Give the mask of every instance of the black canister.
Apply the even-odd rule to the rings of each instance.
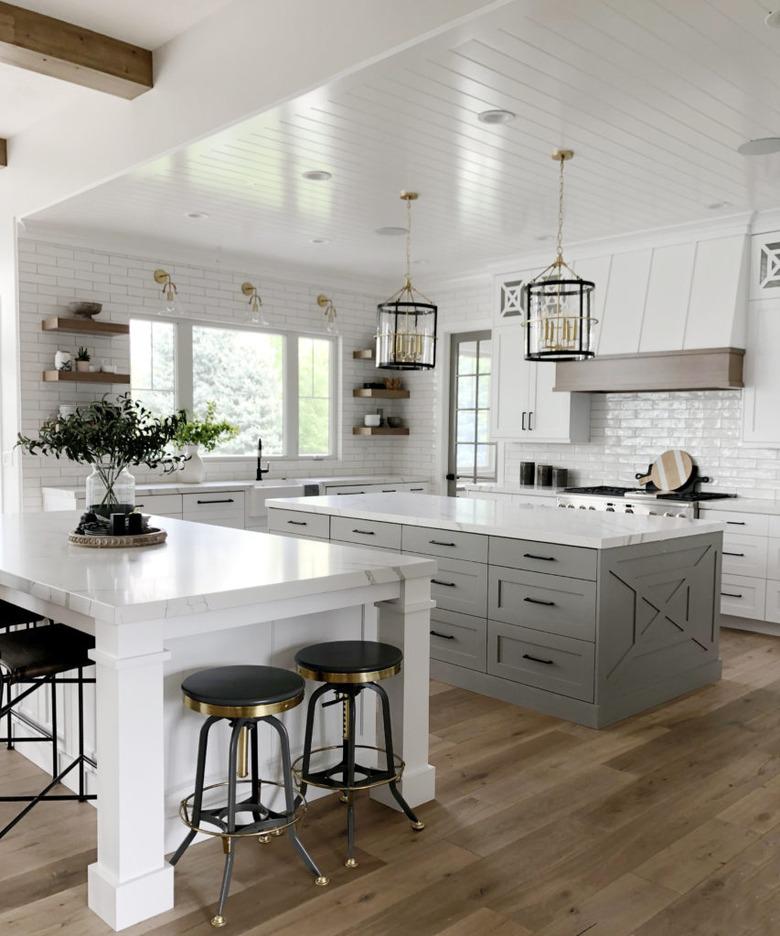
[[[564,468],[553,468],[552,473],[552,486],[555,488],[563,488],[567,487],[569,483],[568,476],[568,469]]]
[[[539,487],[552,487],[552,466],[548,465],[538,465],[536,471],[536,485]]]
[[[535,462],[524,461],[520,463],[520,484],[523,486],[533,486],[535,482],[536,467]]]

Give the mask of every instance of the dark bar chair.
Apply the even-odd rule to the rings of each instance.
[[[0,796],[0,802],[17,802],[26,804],[17,815],[0,830],[1,839],[38,803],[44,801],[85,801],[95,799],[95,795],[86,793],[85,764],[96,767],[96,763],[84,753],[84,685],[95,682],[94,677],[84,677],[84,668],[94,665],[87,652],[95,646],[92,637],[66,625],[57,623],[8,631],[11,626],[39,624],[40,618],[14,606],[4,602],[5,607],[0,608],[0,628],[7,631],[0,634],[0,725],[7,718],[8,732],[4,740],[10,749],[20,743],[52,743],[51,781],[37,794]],[[59,769],[57,686],[76,684],[77,688],[78,708],[78,755],[67,767]],[[51,730],[43,728],[18,709],[19,703],[35,692],[48,686],[50,691]],[[77,793],[57,794],[49,792],[74,770],[78,770],[78,789]],[[12,718],[32,729],[34,734],[26,736],[12,734]],[[15,695],[12,689],[27,686]],[[76,676],[62,676],[74,671]]]
[[[291,765],[289,740],[285,726],[275,715],[300,705],[304,697],[305,683],[296,673],[281,668],[250,665],[234,665],[203,670],[187,677],[182,684],[184,706],[207,716],[200,731],[194,792],[182,801],[179,815],[190,830],[170,860],[171,865],[176,865],[198,832],[222,838],[225,862],[217,909],[211,921],[213,927],[225,926],[224,908],[229,892],[235,856],[234,842],[239,838],[254,837],[262,844],[267,844],[272,836],[287,834],[306,867],[314,876],[317,887],[329,884],[301,842],[296,827],[304,804],[302,796],[296,797]],[[204,787],[208,739],[212,726],[221,721],[228,721],[231,728],[228,763],[228,781]],[[281,784],[263,779],[259,774],[258,726],[264,722],[276,730],[280,743],[283,780]],[[284,808],[275,811],[262,803],[261,794],[264,785],[284,790]],[[204,793],[210,789],[227,786],[227,804],[209,808],[203,806]],[[249,797],[238,801],[238,784],[249,785]],[[239,824],[236,818],[238,814],[250,814],[253,821]]]
[[[354,855],[355,839],[355,821],[354,800],[356,792],[387,784],[394,798],[411,823],[415,832],[425,828],[396,787],[402,776],[405,763],[394,753],[389,700],[379,681],[400,673],[403,656],[400,649],[385,643],[355,640],[323,643],[306,647],[297,653],[295,659],[299,673],[306,678],[324,683],[311,694],[308,705],[303,755],[293,764],[302,797],[309,786],[340,791],[341,801],[347,804],[347,856],[345,862],[347,868],[358,868],[358,862]],[[384,749],[355,744],[356,699],[365,688],[374,691],[380,699],[384,736]],[[317,701],[328,692],[334,692],[334,698],[321,704],[324,708],[341,702],[343,706],[342,745],[312,748]],[[385,766],[376,768],[356,763],[356,750],[373,750],[384,756]],[[340,761],[320,769],[312,769],[312,756],[335,750],[340,751]]]

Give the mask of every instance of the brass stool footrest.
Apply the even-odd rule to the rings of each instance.
[[[356,763],[354,769],[355,775],[362,774],[366,779],[356,780],[350,785],[345,783],[344,778],[346,771],[344,759],[336,764],[317,771],[310,770],[304,776],[302,766],[304,755],[300,755],[292,764],[292,769],[296,782],[299,786],[303,783],[317,788],[337,790],[358,791],[372,788],[387,784],[393,781],[400,782],[406,764],[398,755],[394,755],[394,769],[365,767]],[[310,757],[329,751],[343,751],[341,744],[311,749]],[[368,745],[355,745],[355,751],[368,750],[386,756],[384,749]]]
[[[235,812],[259,814],[265,817],[253,822],[237,826],[234,832],[228,832],[223,817],[228,811],[227,805],[202,809],[197,825],[193,822],[192,811],[193,801],[196,794],[193,792],[181,801],[179,811],[180,820],[189,828],[199,833],[228,840],[235,838],[257,837],[271,833],[281,834],[284,830],[298,822],[303,816],[307,807],[305,799],[300,793],[296,796],[293,813],[272,811],[260,802],[255,802],[250,799],[237,802]],[[203,787],[203,792],[227,786],[228,780]],[[283,784],[261,779],[260,786],[271,786],[284,790]],[[251,784],[253,780],[238,780],[237,784]],[[206,823],[217,827],[217,829],[205,827],[199,823]]]

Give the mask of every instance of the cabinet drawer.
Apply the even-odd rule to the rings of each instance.
[[[423,555],[447,558],[453,558],[486,563],[488,554],[488,537],[480,534],[464,533],[438,529],[413,526],[403,526],[403,551],[408,552],[415,552]]]
[[[597,576],[597,550],[490,536],[490,564],[528,571],[539,572],[595,581]]]
[[[722,614],[760,620],[764,620],[765,608],[765,593],[770,583],[765,583],[764,579],[722,574],[720,593],[721,598],[720,609]]]
[[[584,701],[594,701],[594,644],[566,637],[546,634],[527,628],[501,622],[488,620],[487,673]]]
[[[755,536],[766,536],[769,532],[770,517],[763,514],[734,512],[708,508],[702,508],[700,512],[700,519],[710,522],[719,522],[723,524],[724,532],[730,532]]]
[[[405,483],[399,486],[400,490],[412,493],[428,493],[428,485],[424,483]]]
[[[331,538],[342,541],[394,550],[401,550],[401,526],[397,524],[334,516],[331,520]]]
[[[430,629],[430,654],[432,659],[455,664],[471,669],[486,672],[486,633],[487,623],[485,619],[466,614],[437,609],[431,612]]]
[[[431,594],[438,608],[483,617],[487,616],[488,567],[481,563],[445,558],[437,558],[437,571],[431,581]]]
[[[739,534],[728,533],[724,534],[723,543],[723,573],[765,578],[767,573],[767,554],[768,540],[762,537]]]
[[[183,519],[197,522],[240,528],[244,528],[244,493],[240,491],[227,491],[215,493],[187,494],[182,495],[182,513]]]
[[[141,492],[136,494],[136,506],[146,513],[161,515],[176,515],[181,517],[183,508],[182,499],[182,495],[178,494],[147,495]]]
[[[315,538],[328,539],[330,531],[330,516],[308,512],[274,508],[268,508],[268,531]]]
[[[489,617],[501,622],[519,625],[553,634],[576,638],[580,640],[595,641],[596,586],[594,582],[555,575],[521,571],[491,566],[489,586]]]
[[[325,494],[329,495],[346,495],[363,494],[371,492],[379,488],[370,484],[364,485],[349,485],[345,486],[341,485],[325,485]],[[389,484],[385,486],[389,488],[394,485]]]
[[[763,619],[775,623],[780,623],[780,580],[770,579],[766,581],[765,608]]]

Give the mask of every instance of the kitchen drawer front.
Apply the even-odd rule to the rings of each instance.
[[[407,525],[403,527],[403,551],[413,552],[428,556],[459,559],[486,563],[488,554],[488,537],[484,535],[421,527]]]
[[[136,506],[145,513],[160,515],[176,515],[181,518],[183,508],[182,495],[178,494],[146,495],[139,492],[136,496]]]
[[[597,550],[490,536],[489,564],[527,571],[543,573],[595,581],[597,577]]]
[[[416,483],[405,483],[399,486],[399,490],[411,493],[428,493],[429,486],[421,482]]]
[[[725,533],[730,532],[754,536],[765,536],[769,534],[770,517],[763,514],[737,512],[706,508],[701,508],[700,513],[700,519],[710,522],[721,522]]]
[[[491,619],[580,640],[595,641],[596,619],[596,586],[594,582],[554,575],[522,571],[490,566],[488,615]]]
[[[722,574],[720,593],[721,599],[720,609],[722,614],[760,620],[765,620],[765,594],[768,584],[764,579],[738,576],[736,575]]]
[[[492,620],[488,620],[487,660],[487,673],[534,687],[592,703],[594,695],[594,669],[595,647],[592,643],[544,633],[527,628]]]
[[[268,512],[268,530],[272,533],[276,532],[300,536],[328,539],[330,534],[330,516],[301,511],[274,508],[270,508]]]
[[[767,559],[768,539],[763,537],[729,533],[724,534],[723,543],[723,572],[729,574],[765,578],[767,573]]]
[[[767,563],[766,578],[771,579],[780,580],[780,537],[770,537],[767,542]]]
[[[487,617],[488,568],[485,564],[474,562],[444,558],[437,558],[437,571],[431,579],[431,595],[438,608],[483,617]]]
[[[482,672],[486,672],[487,638],[487,621],[483,618],[436,608],[431,612],[430,627],[430,655],[432,659],[454,664]]]
[[[397,524],[334,516],[331,520],[331,539],[393,550],[401,550],[401,526]]]
[[[240,491],[227,491],[215,493],[189,494],[182,495],[182,519],[215,525],[244,528],[244,493]]]
[[[326,485],[325,492],[326,495],[345,495],[362,494],[374,492],[380,488],[370,483],[365,485],[339,486]],[[384,486],[388,488],[393,487],[392,483]]]
[[[780,580],[774,579],[770,579],[766,581],[765,608],[763,619],[775,623],[780,623]]]

